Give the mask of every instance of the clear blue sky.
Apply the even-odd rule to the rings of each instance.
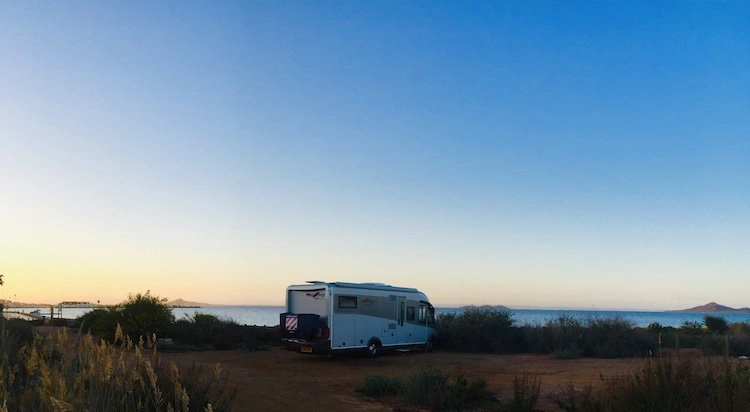
[[[3,2],[0,11],[0,272],[5,274],[4,297],[23,301],[98,300],[116,303],[137,292],[216,303],[280,304],[287,285],[313,279],[382,282],[419,287],[438,304],[504,304],[513,307],[554,307],[676,309],[714,301],[731,306],[750,306],[746,286],[750,265],[750,2],[289,2]]]

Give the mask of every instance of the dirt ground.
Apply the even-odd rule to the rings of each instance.
[[[392,377],[403,376],[429,368],[440,369],[452,375],[462,374],[470,380],[480,378],[486,380],[489,389],[501,399],[509,399],[514,377],[525,374],[541,379],[540,410],[557,410],[547,398],[550,394],[571,383],[577,386],[597,385],[609,378],[640,370],[646,360],[640,358],[618,359],[595,359],[587,358],[567,360],[557,359],[548,355],[497,355],[438,352],[428,353],[384,353],[374,360],[361,356],[343,356],[331,359],[314,355],[305,355],[276,348],[266,351],[253,352],[243,351],[218,351],[171,353],[161,353],[162,359],[175,360],[178,364],[189,365],[195,362],[213,365],[217,362],[239,388],[233,411],[393,411],[393,406],[365,397],[355,390],[363,384],[365,376],[378,374]]]

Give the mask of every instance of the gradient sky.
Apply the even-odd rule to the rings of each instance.
[[[734,307],[749,306],[750,252],[750,2],[431,2],[408,1],[132,2],[37,1],[0,3],[0,273],[5,274],[4,297],[29,302],[85,300],[114,303],[146,290],[163,297],[232,304],[282,304],[286,285],[315,279],[384,282],[423,289],[435,304],[502,304],[514,307],[677,309],[714,301]]]

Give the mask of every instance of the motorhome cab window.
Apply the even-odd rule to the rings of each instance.
[[[338,296],[338,306],[339,308],[350,309],[356,309],[357,307],[357,300],[356,296]]]
[[[434,307],[425,305],[419,305],[418,321],[419,323],[434,324]]]

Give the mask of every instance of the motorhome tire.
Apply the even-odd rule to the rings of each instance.
[[[367,346],[368,356],[372,358],[374,358],[378,356],[380,352],[381,346],[381,342],[378,340],[373,338],[369,341]]]
[[[434,340],[433,338],[429,338],[425,344],[424,347],[424,352],[429,353],[430,351],[431,353],[434,348]]]

